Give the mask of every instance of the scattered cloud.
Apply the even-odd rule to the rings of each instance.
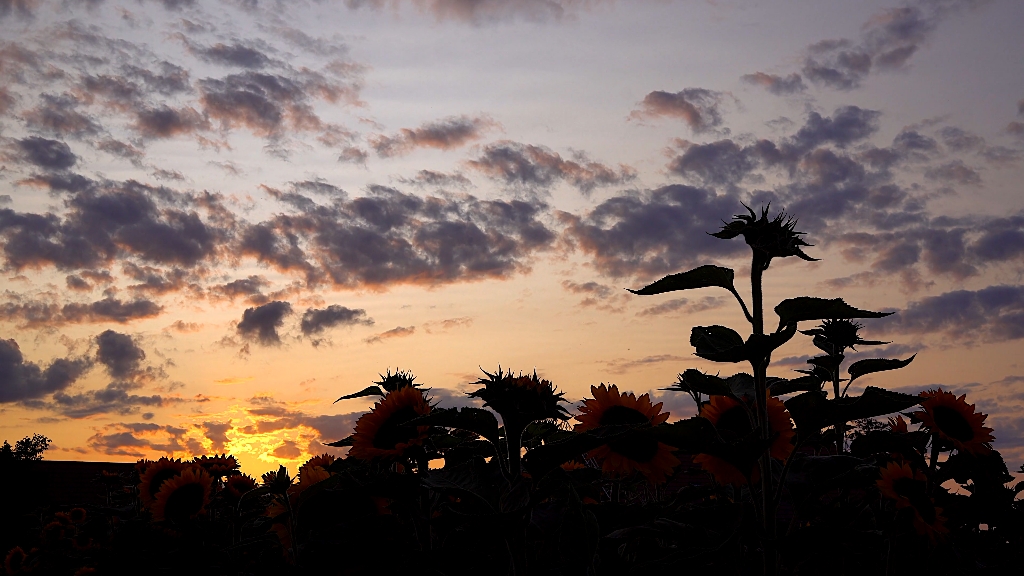
[[[54,360],[44,369],[38,364],[25,360],[18,343],[12,339],[6,340],[0,339],[0,403],[7,403],[38,399],[46,395],[62,391],[77,381],[92,366],[88,358],[59,358]]]
[[[412,326],[408,327],[399,326],[397,327],[375,335],[364,340],[368,344],[373,344],[380,343],[387,339],[398,338],[410,336],[415,333],[416,327]]]
[[[467,162],[467,166],[493,179],[511,186],[520,186],[530,189],[546,190],[560,181],[565,181],[586,195],[596,188],[624,184],[636,178],[636,170],[621,164],[618,169],[591,160],[581,153],[577,153],[573,159],[564,159],[557,153],[543,146],[528,145],[506,140],[487,145],[480,156]]]
[[[776,95],[790,95],[804,92],[807,88],[799,74],[793,73],[783,76],[761,72],[743,75],[741,78],[744,82],[754,85],[763,87],[769,92]]]
[[[280,344],[281,340],[277,329],[283,326],[285,317],[292,313],[292,308],[290,303],[282,301],[274,301],[263,305],[246,309],[243,313],[242,319],[237,325],[236,330],[238,334],[247,339],[266,346]]]
[[[404,128],[394,135],[378,135],[371,137],[370,144],[381,158],[405,155],[418,148],[431,148],[443,150],[451,150],[480,139],[489,131],[501,127],[498,123],[486,116],[471,117],[467,116],[454,116],[428,123],[413,129]]]
[[[723,121],[720,110],[723,93],[702,88],[687,88],[675,93],[660,91],[649,92],[640,103],[639,108],[630,113],[629,120],[641,120],[666,117],[682,119],[696,135],[720,127]]]

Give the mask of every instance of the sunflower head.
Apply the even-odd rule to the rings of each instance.
[[[163,457],[158,460],[147,465],[140,479],[139,490],[139,495],[144,506],[148,508],[152,505],[163,483],[177,475],[188,466],[179,459],[171,459]]]
[[[920,396],[926,398],[922,403],[923,410],[912,413],[923,425],[941,440],[951,443],[958,450],[979,454],[989,451],[988,443],[994,441],[993,429],[983,426],[987,415],[976,411],[975,404],[966,404],[965,395],[957,397],[952,393],[938,389],[921,392]]]
[[[734,442],[749,436],[753,431],[749,407],[734,399],[726,396],[715,395],[701,407],[700,416],[710,421],[715,427],[720,437],[727,442]],[[769,449],[770,457],[782,460],[787,459],[794,449],[792,438],[796,435],[790,416],[783,403],[775,397],[768,396],[767,405],[769,426],[774,437]],[[693,460],[716,479],[718,483],[741,485],[758,477],[757,465],[753,463],[750,470],[740,470],[732,463],[720,457],[708,454],[698,454]]]
[[[855,345],[879,345],[884,344],[888,342],[863,340],[860,336],[858,331],[863,328],[862,324],[846,319],[829,319],[813,329],[801,331],[803,334],[813,336],[813,344],[828,354],[842,354],[846,348],[855,349]]]
[[[198,467],[189,467],[176,476],[165,481],[161,486],[152,505],[152,516],[154,521],[159,522],[165,521],[178,524],[194,519],[206,512],[206,507],[210,502],[213,478],[205,469]]]
[[[287,468],[281,465],[277,471],[271,471],[267,472],[262,475],[263,486],[270,488],[270,491],[275,494],[285,494],[292,483],[292,479],[289,475]]]
[[[410,420],[430,412],[431,407],[423,392],[412,386],[406,386],[390,392],[373,406],[370,412],[360,417],[356,424],[350,456],[365,460],[376,458],[393,458],[402,456],[405,450],[411,446],[422,444],[429,427],[425,426],[412,427],[405,424]]]
[[[593,398],[585,399],[576,418],[579,423],[573,428],[580,433],[600,426],[623,425],[637,425],[638,430],[616,438],[589,453],[591,457],[601,462],[602,470],[610,475],[625,476],[640,471],[653,484],[663,483],[680,462],[672,453],[674,448],[658,441],[652,430],[653,426],[664,423],[671,413],[661,411],[662,403],[652,404],[649,393],[638,397],[631,393],[620,393],[616,385],[607,386],[603,384],[591,387]]]
[[[484,402],[484,406],[489,407],[500,415],[507,429],[524,427],[533,421],[550,419],[565,420],[569,419],[568,411],[559,402],[565,402],[563,392],[558,392],[550,381],[539,378],[535,371],[532,375],[513,375],[512,371],[502,372],[500,366],[494,374],[483,370],[485,377],[476,381],[483,386],[467,395],[473,398],[481,398]]]
[[[407,387],[416,387],[420,385],[415,383],[416,376],[410,371],[397,370],[393,375],[388,368],[385,375],[380,375],[381,381],[375,383],[387,392],[395,391]]]
[[[914,470],[909,464],[900,462],[890,462],[880,470],[880,478],[875,483],[883,497],[892,501],[897,509],[910,516],[915,529],[919,534],[927,536],[933,542],[948,532],[945,523],[946,519],[941,515],[942,509],[935,506],[933,501],[927,494],[927,484],[925,475],[919,470]]]
[[[335,457],[333,455],[325,453],[325,454],[314,456],[305,462],[302,466],[317,466],[327,469],[335,461]]]
[[[239,465],[233,455],[221,455],[207,456],[203,455],[198,457],[194,458],[193,462],[202,468],[209,474],[214,477],[219,477],[224,476],[238,469]]]
[[[779,212],[772,220],[767,217],[770,205],[762,208],[760,217],[749,207],[744,205],[749,214],[735,215],[733,221],[726,223],[720,231],[710,235],[723,239],[731,239],[741,235],[754,252],[764,269],[767,269],[772,258],[795,256],[808,261],[818,260],[805,254],[801,248],[805,246],[812,246],[799,237],[806,233],[795,231],[796,220],[784,212]]]
[[[4,562],[4,567],[7,574],[15,574],[21,571],[25,564],[28,555],[25,552],[20,546],[16,546],[9,551],[6,556]]]
[[[83,523],[86,520],[87,514],[86,510],[83,508],[77,507],[70,510],[69,515],[70,520],[72,523],[79,524]]]
[[[256,488],[256,481],[250,476],[246,474],[234,474],[226,478],[224,482],[224,489],[223,493],[228,501],[236,504],[244,494]]]

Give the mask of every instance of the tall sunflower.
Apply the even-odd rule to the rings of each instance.
[[[921,404],[924,410],[912,413],[927,428],[940,439],[950,443],[958,450],[977,454],[987,452],[987,443],[994,441],[993,429],[983,426],[987,415],[976,411],[975,404],[966,404],[965,395],[957,396],[940,388],[923,392],[919,395],[927,399]]]
[[[621,438],[617,438],[590,452],[590,456],[601,462],[602,470],[610,475],[623,476],[639,471],[653,484],[663,483],[680,462],[672,453],[673,448],[657,440],[650,427],[663,423],[669,418],[670,412],[661,412],[662,403],[652,405],[649,393],[637,397],[632,393],[620,393],[616,385],[602,385],[590,387],[593,397],[584,401],[576,418],[579,423],[574,428],[577,433],[608,425],[642,425],[640,429]]]
[[[942,514],[942,508],[936,507],[933,500],[928,496],[926,478],[920,470],[915,470],[909,465],[905,463],[890,462],[880,470],[880,478],[875,483],[883,497],[893,501],[896,509],[910,514],[912,523],[917,533],[927,537],[933,542],[944,537],[949,531],[945,525],[946,519]]]
[[[205,513],[206,507],[210,502],[213,479],[204,469],[197,467],[189,467],[177,475],[163,482],[152,505],[152,514],[153,520],[158,522],[167,521],[174,523],[181,523]]]
[[[385,397],[376,403],[370,412],[360,417],[356,424],[350,456],[365,460],[380,457],[400,457],[409,446],[421,444],[425,438],[429,426],[407,427],[403,425],[413,418],[430,413],[431,407],[421,390],[411,386],[406,386],[387,393]]]
[[[139,493],[143,506],[149,508],[153,503],[163,483],[175,476],[188,466],[179,459],[171,459],[163,457],[158,460],[147,464],[140,478]]]
[[[705,418],[713,424],[721,437],[727,442],[743,438],[750,434],[753,429],[746,407],[736,400],[725,396],[715,395],[701,407],[700,416]],[[769,426],[774,438],[769,451],[771,457],[782,460],[788,458],[795,448],[791,441],[796,433],[784,404],[776,398],[769,396],[767,402]],[[716,481],[722,484],[748,484],[748,479],[754,480],[760,476],[756,463],[746,474],[733,464],[720,457],[707,454],[698,454],[693,460],[706,471],[712,474]]]

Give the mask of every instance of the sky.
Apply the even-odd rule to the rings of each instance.
[[[397,370],[412,371],[440,406],[470,405],[464,394],[486,370],[538,371],[577,405],[600,382],[655,396],[676,419],[696,413],[687,395],[664,390],[688,367],[725,375],[744,368],[699,360],[688,343],[691,326],[721,324],[749,333],[734,299],[720,289],[637,297],[626,290],[707,263],[736,268],[739,291],[749,303],[748,248],[708,236],[747,204],[791,212],[818,262],[775,260],[765,276],[765,307],[794,296],[843,297],[854,306],[896,313],[864,324],[864,337],[892,343],[859,350],[849,358],[917,358],[906,369],[858,378],[850,393],[871,385],[913,393],[938,386],[964,395],[984,413],[1012,470],[1024,462],[1024,194],[1024,3],[1007,0],[826,1],[370,0],[272,2],[264,0],[0,0],[0,435],[11,442],[37,432],[54,440],[47,458],[110,461],[229,452],[254,474],[334,450],[324,444],[346,437],[373,400],[333,401]],[[771,375],[795,378],[815,349],[800,335],[775,353]]]

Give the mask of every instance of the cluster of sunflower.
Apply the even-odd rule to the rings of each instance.
[[[137,490],[142,508],[149,511],[153,522],[164,523],[170,526],[181,526],[207,515],[209,507],[215,497],[228,506],[236,506],[244,494],[256,488],[256,482],[251,476],[238,472],[239,465],[232,455],[203,455],[188,461],[164,457],[154,461],[142,459],[134,466],[139,479]]]
[[[3,567],[7,574],[17,574],[38,573],[42,574],[59,573],[82,575],[93,573],[94,569],[89,559],[96,547],[96,540],[101,537],[97,532],[96,523],[92,522],[84,508],[77,507],[64,512],[56,512],[52,517],[41,529],[33,546],[28,547],[27,552],[22,546],[16,546],[8,551],[4,559]]]

